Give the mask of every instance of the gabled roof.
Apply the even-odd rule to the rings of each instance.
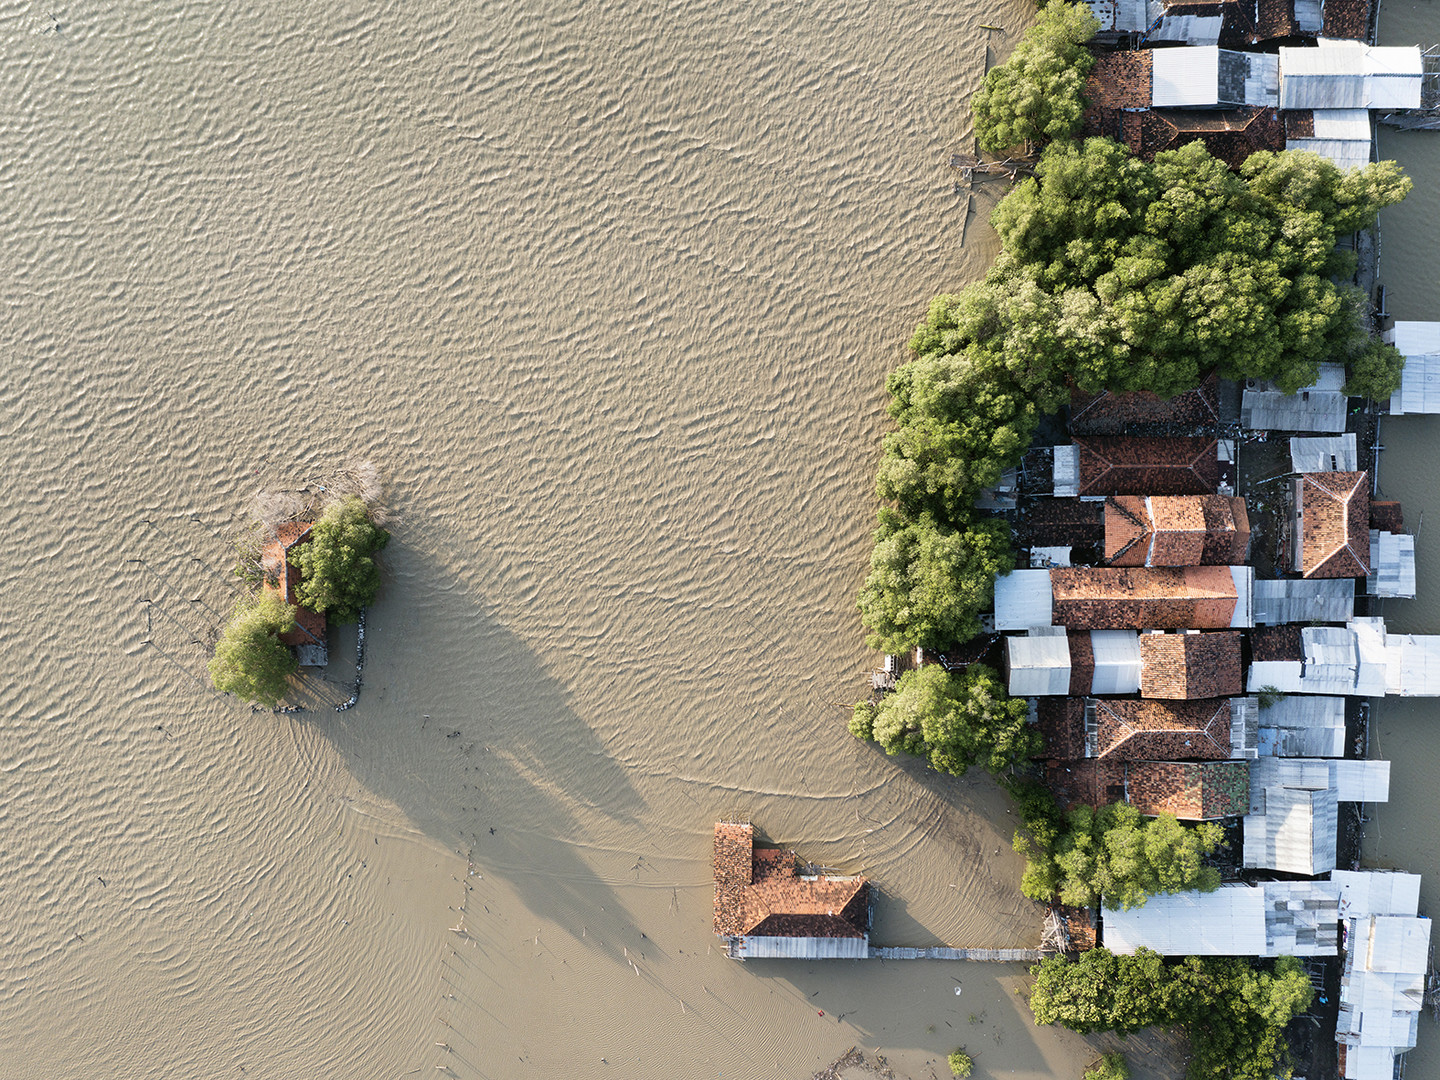
[[[863,877],[797,876],[794,852],[754,848],[753,824],[724,822],[714,825],[715,933],[721,936],[832,937],[863,938],[869,933],[868,883]]]
[[[1130,760],[1227,759],[1231,752],[1231,704],[1228,699],[1170,702],[1123,699],[1091,699],[1085,703],[1094,718],[1094,756]]]
[[[1248,515],[1243,499],[1220,496],[1143,496],[1122,495],[1108,497],[1105,506],[1105,557],[1108,564],[1118,566],[1189,566],[1205,564],[1242,564],[1250,538]]]
[[[1103,52],[1099,54],[1087,80],[1084,93],[1089,110],[1147,108],[1151,105],[1152,50]]]
[[[1241,693],[1242,687],[1240,635],[1236,632],[1207,633],[1143,634],[1140,639],[1142,662],[1141,695],[1148,698],[1185,699],[1211,698]]]
[[[1251,154],[1261,150],[1283,150],[1286,146],[1285,126],[1274,108],[1253,107],[1235,110],[1188,111],[1165,109],[1126,112],[1121,119],[1122,141],[1143,160],[1152,161],[1157,153],[1176,149],[1194,141],[1202,141],[1211,155],[1237,170]]]
[[[1082,567],[1058,568],[1050,571],[1053,623],[1075,629],[1140,629],[1229,628],[1234,620],[1239,598],[1234,575],[1228,566],[1171,568],[1134,568]]]
[[[1370,514],[1369,480],[1367,472],[1304,473],[1298,480],[1301,505],[1300,569],[1305,578],[1362,577],[1369,574],[1370,550],[1369,524]]]
[[[1217,439],[1201,437],[1169,438],[1121,437],[1075,438],[1080,460],[1079,495],[1111,495],[1126,494],[1149,495],[1214,494],[1220,479]]]

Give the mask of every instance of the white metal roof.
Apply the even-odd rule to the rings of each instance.
[[[1372,915],[1417,915],[1419,901],[1420,875],[1390,871],[1351,871],[1335,870],[1330,879],[1340,887],[1340,911],[1342,919]]]
[[[1251,869],[1269,869],[1290,873],[1315,875],[1334,869],[1338,834],[1338,810],[1335,792],[1329,788],[1319,789],[1273,785],[1260,790],[1259,797],[1263,804],[1263,812],[1248,814],[1243,820],[1243,865]],[[1253,805],[1258,797],[1255,780],[1252,774],[1251,799]],[[1278,761],[1283,759],[1261,758],[1252,763]]]
[[[1023,697],[1069,694],[1071,663],[1067,637],[1062,633],[1057,635],[1010,636],[1006,638],[1009,695]]]
[[[1139,693],[1142,665],[1138,632],[1127,630],[1091,630],[1090,635],[1094,661],[1094,669],[1090,693],[1100,695],[1111,695]]]
[[[1331,762],[1335,772],[1335,787],[1338,800],[1348,802],[1388,802],[1390,771],[1390,761],[1384,760],[1337,759]]]
[[[1388,802],[1390,762],[1383,760],[1260,757],[1250,763],[1251,796],[1250,805],[1252,812],[1269,812],[1267,800],[1271,789],[1278,787],[1299,790],[1333,790],[1338,802]]]
[[[1074,497],[1078,495],[1079,481],[1079,446],[1073,443],[1054,447],[1052,468],[1053,494],[1057,497]]]
[[[1423,974],[1427,968],[1431,922],[1428,918],[1377,915],[1372,917],[1366,966],[1369,971],[1401,974]]]
[[[1317,109],[1312,112],[1314,138],[1322,140],[1334,139],[1339,140],[1359,140],[1369,144],[1372,138],[1372,120],[1368,109]]]
[[[1393,1080],[1395,1069],[1395,1047],[1347,1047],[1344,1076],[1345,1080]]]
[[[1397,321],[1384,336],[1406,357],[1400,388],[1391,396],[1390,409],[1392,415],[1403,415],[1407,413],[1440,413],[1440,322],[1422,321]]]
[[[1358,41],[1320,40],[1315,47],[1281,47],[1279,51],[1279,107],[1283,109],[1398,109],[1419,108],[1423,71],[1419,47],[1374,47]]]
[[[1440,635],[1387,634],[1385,638],[1386,673],[1386,692],[1405,697],[1440,697]]]
[[[1298,473],[1314,473],[1332,471],[1352,472],[1359,471],[1356,434],[1351,431],[1342,434],[1327,436],[1292,436],[1289,441],[1292,471]]]
[[[1208,894],[1194,891],[1150,897],[1142,907],[1104,913],[1104,943],[1113,953],[1130,954],[1143,946],[1165,955],[1216,955],[1261,956],[1266,954],[1264,891],[1256,886],[1226,885]]]
[[[1300,695],[1291,695],[1259,711],[1258,749],[1261,755],[1285,757],[1342,757],[1345,751],[1345,699],[1341,697]]]
[[[1344,622],[1354,614],[1355,581],[1349,578],[1311,579],[1290,578],[1275,580],[1254,580],[1254,620],[1256,624],[1265,625],[1300,622]]]
[[[1372,596],[1413,598],[1416,594],[1415,538],[1408,534],[1397,534],[1371,529],[1370,534],[1371,572],[1367,579],[1367,593]]]
[[[1230,569],[1236,592],[1236,601],[1230,624],[1231,628],[1250,628],[1255,625],[1254,612],[1254,586],[1255,576],[1253,567],[1246,565],[1231,565]]]
[[[1345,429],[1347,400],[1341,389],[1345,381],[1344,365],[1323,362],[1320,366],[1316,383],[1292,395],[1283,393],[1270,383],[1261,381],[1254,387],[1248,387],[1242,392],[1241,425],[1247,429],[1342,433]]]
[[[1008,574],[997,577],[995,588],[996,630],[1019,630],[1052,625],[1052,596],[1049,571],[1044,569],[1017,569]]]
[[[1157,107],[1213,106],[1219,104],[1219,50],[1217,46],[1202,46],[1158,49],[1150,51],[1152,70],[1152,104]]]

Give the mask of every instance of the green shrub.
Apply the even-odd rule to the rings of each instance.
[[[360,611],[371,602],[380,585],[380,574],[373,557],[389,541],[389,534],[370,521],[364,502],[358,496],[351,496],[331,505],[314,525],[310,541],[292,549],[290,559],[302,575],[296,598],[305,606],[326,615],[329,621],[337,623],[354,622]]]
[[[947,1062],[955,1077],[969,1077],[973,1069],[973,1060],[962,1047],[955,1050],[948,1055]]]
[[[1087,1068],[1081,1080],[1129,1080],[1131,1073],[1127,1062],[1123,1054],[1119,1052],[1112,1052],[1107,1054]]]
[[[287,678],[299,668],[292,650],[278,639],[295,625],[295,608],[284,604],[274,592],[263,592],[241,600],[217,643],[214,655],[207,665],[214,687],[223,693],[233,693],[242,699],[273,706],[283,697],[287,687]]]

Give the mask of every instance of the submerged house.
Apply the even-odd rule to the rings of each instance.
[[[727,955],[732,958],[859,959],[868,958],[872,905],[871,891],[866,878],[799,873],[794,851],[755,847],[752,823],[720,822],[714,826],[714,932],[725,940]]]
[[[301,574],[289,561],[289,552],[311,540],[311,523],[290,522],[278,526],[275,537],[262,545],[261,558],[265,591],[278,594],[283,603],[296,608],[296,626],[280,637],[282,643],[294,647],[301,666],[325,666],[328,662],[326,616],[301,605],[297,598]]]

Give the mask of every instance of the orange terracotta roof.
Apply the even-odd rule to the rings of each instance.
[[[1051,569],[1052,615],[1055,624],[1074,629],[1222,629],[1230,626],[1239,596],[1229,567],[1211,566],[1207,567],[1072,567]]]
[[[1077,437],[1074,441],[1079,448],[1080,472],[1079,495],[1111,495],[1126,494],[1151,495],[1214,494],[1218,486],[1220,476],[1217,439],[1204,437],[1156,438],[1122,436],[1105,438]]]
[[[1092,699],[1096,728],[1096,756],[1128,760],[1157,759],[1226,759],[1231,753],[1231,710],[1228,698],[1178,702],[1125,699]]]
[[[1298,481],[1301,491],[1301,576],[1313,578],[1365,577],[1369,572],[1369,545],[1370,505],[1368,472],[1327,472],[1303,474]]]
[[[1152,59],[1150,50],[1108,51],[1099,53],[1087,79],[1084,92],[1085,100],[1090,109],[1125,109],[1150,107],[1152,97]]]
[[[1105,504],[1105,560],[1113,566],[1176,566],[1243,563],[1250,536],[1248,517],[1243,499],[1214,495],[1144,497],[1132,495],[1109,496]]]
[[[715,934],[727,936],[861,937],[868,933],[869,906],[868,883],[863,877],[798,876],[794,853],[779,849],[755,849],[752,824],[716,823],[714,836]]]
[[[1238,694],[1243,692],[1240,633],[1232,631],[1188,634],[1141,634],[1140,649],[1142,662],[1141,695],[1147,698],[1176,699],[1196,699]]]
[[[265,581],[262,587],[265,591],[277,593],[283,602],[296,608],[296,627],[279,637],[282,643],[293,646],[325,643],[327,627],[325,616],[301,605],[296,597],[302,574],[288,561],[288,554],[294,548],[310,540],[311,524],[304,522],[289,522],[278,526],[275,538],[262,545],[261,560]]]

